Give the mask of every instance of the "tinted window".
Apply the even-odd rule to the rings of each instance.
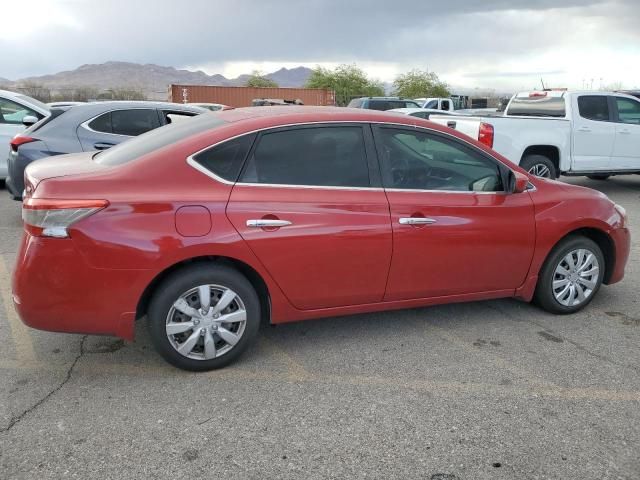
[[[579,115],[584,118],[599,121],[605,121],[609,120],[609,110],[607,96],[602,96],[591,95],[587,96],[579,96],[578,101]]]
[[[384,111],[389,110],[393,108],[403,108],[405,104],[394,106],[390,106],[390,102],[386,100],[370,100],[368,106],[369,110],[370,109],[381,111]]]
[[[126,163],[134,160],[154,151],[158,150],[179,141],[225,124],[225,122],[215,115],[200,115],[187,122],[181,122],[174,124],[161,127],[110,148],[93,156],[97,163],[114,166]]]
[[[97,117],[88,124],[89,128],[95,131],[99,132],[108,133],[112,133],[111,118],[111,112],[107,112]]]
[[[436,100],[431,100],[426,105],[425,104],[423,108],[436,109],[437,109],[438,101]]]
[[[294,129],[264,134],[260,138],[252,156],[248,163],[242,178],[242,182],[253,183],[328,186],[365,187],[370,185],[362,127],[341,126],[339,127],[321,127]]]
[[[233,182],[237,180],[245,158],[250,149],[255,138],[255,134],[242,136],[213,147],[194,156],[194,160],[211,172],[220,177],[228,181]]]
[[[513,116],[538,116],[561,117],[565,117],[566,113],[564,97],[537,96],[531,97],[514,97],[509,104],[506,114]],[[479,105],[475,108],[481,108]]]
[[[23,119],[27,116],[33,116],[37,118],[42,117],[34,111],[19,104],[3,98],[0,98],[0,123],[11,124],[22,124]]]
[[[634,101],[633,100],[619,97],[616,97],[616,102],[618,113],[618,121],[622,123],[640,124],[640,102]]]
[[[349,102],[348,107],[357,108],[361,108],[363,103],[363,100],[361,99],[354,99]]]
[[[502,182],[498,164],[463,144],[424,132],[390,128],[378,128],[378,142],[384,171],[385,187],[391,188],[454,191],[503,191]]]
[[[131,136],[137,136],[143,133],[147,132],[160,126],[157,111],[152,109],[133,109],[129,110],[119,110],[111,112],[112,134]]]
[[[417,111],[418,112],[413,112],[408,115],[413,116],[425,119],[429,119],[429,113],[431,112]]]

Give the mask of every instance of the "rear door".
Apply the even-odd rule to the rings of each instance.
[[[313,309],[380,302],[383,298],[391,257],[392,240],[387,199],[381,185],[369,127],[358,124],[316,124],[304,126],[294,126],[266,131],[259,135],[238,181],[232,191],[227,208],[227,216],[294,306],[299,309]]]
[[[640,101],[624,97],[614,96],[611,97],[614,114],[615,126],[616,131],[614,148],[611,160],[611,166],[612,170],[640,170]]]
[[[78,127],[77,132],[78,138],[82,146],[83,151],[103,150],[120,143],[130,138],[159,127],[161,122],[157,109],[139,108],[108,111],[85,122]]]
[[[606,170],[610,169],[611,157],[613,151],[616,132],[616,127],[613,121],[607,95],[587,94],[589,95],[574,95],[573,100],[573,109],[572,152],[572,171],[587,171]]]
[[[384,126],[374,127],[377,149],[380,156],[384,186],[389,200],[393,235],[393,256],[385,299],[390,301],[487,292],[510,291],[520,286],[525,280],[533,254],[535,234],[534,208],[529,193],[507,194],[504,190],[504,166],[483,152],[455,138],[424,129]]]

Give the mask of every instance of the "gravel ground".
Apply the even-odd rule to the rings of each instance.
[[[597,181],[580,178],[567,181],[601,190],[628,210],[633,234],[632,254],[624,282],[603,289],[587,309],[573,316],[556,317],[514,300],[480,302],[338,318],[263,328],[257,346],[233,366],[220,371],[193,375],[168,366],[152,350],[143,320],[137,327],[137,342],[129,344],[114,338],[56,334],[27,329],[19,322],[10,303],[10,276],[21,231],[20,208],[0,189],[0,335],[4,340],[0,355],[0,479],[98,478],[105,479],[141,478],[174,479],[220,478],[255,479],[274,478],[529,479],[640,479],[640,307],[638,291],[640,276],[640,176]]]

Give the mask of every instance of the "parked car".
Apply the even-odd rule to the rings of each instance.
[[[388,110],[388,111],[417,117],[429,120],[430,115],[436,114],[439,115],[447,115],[450,113],[439,110],[434,109],[418,108],[400,108],[396,109]]]
[[[24,132],[11,140],[8,161],[7,189],[11,197],[17,200],[21,200],[24,187],[23,177],[26,166],[35,160],[50,156],[86,151],[104,150],[140,134],[169,123],[205,112],[202,108],[185,105],[160,102],[116,101],[88,103],[71,107],[52,109],[53,114],[35,124]]]
[[[89,152],[41,160],[26,168],[26,197],[23,204],[24,233],[13,278],[13,298],[20,317],[29,326],[45,330],[115,335],[133,340],[135,319],[147,315],[152,342],[166,360],[183,369],[204,370],[227,365],[252,343],[262,320],[275,324],[307,319],[453,302],[511,297],[532,300],[549,312],[563,314],[577,312],[591,301],[602,284],[621,281],[631,245],[625,210],[597,191],[534,177],[484,145],[450,129],[411,116],[327,107],[265,107],[230,110],[157,129],[99,154]]]
[[[0,182],[8,176],[7,157],[9,150],[9,143],[14,136],[24,131],[26,127],[49,115],[50,113],[49,108],[44,104],[35,99],[22,94],[4,90],[0,90]]]
[[[369,109],[383,111],[400,108],[420,108],[420,105],[414,101],[409,99],[405,99],[398,97],[363,97],[351,100],[347,107]]]
[[[417,98],[414,102],[418,103],[421,108],[430,109],[440,110],[445,111],[454,111],[454,104],[452,98]]]
[[[562,175],[580,175],[595,179],[605,179],[612,175],[640,173],[640,100],[632,96],[613,92],[579,91],[534,91],[517,93],[510,101],[503,115],[446,117],[431,116],[430,120],[456,129],[485,144],[521,166],[531,174],[548,178],[556,178]]]
[[[217,103],[188,103],[188,105],[204,108],[211,111],[216,111],[232,109],[233,107]]]

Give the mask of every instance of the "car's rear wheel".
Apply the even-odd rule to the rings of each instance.
[[[590,179],[597,180],[606,180],[611,176],[607,174],[597,174],[595,175],[588,175],[586,176]]]
[[[251,343],[256,337],[260,322],[260,301],[252,285],[242,274],[231,268],[224,266],[201,264],[175,272],[162,283],[152,298],[148,311],[149,325],[152,342],[164,359],[178,368],[194,371],[204,371],[223,367],[237,358]]]
[[[527,155],[521,160],[520,165],[521,167],[531,174],[540,177],[554,179],[558,177],[556,167],[550,159],[542,155]]]
[[[605,268],[604,258],[601,250],[597,244],[588,238],[580,236],[571,236],[559,243],[553,250],[543,265],[536,290],[534,300],[543,309],[553,313],[562,314],[573,313],[585,307],[594,297],[601,286]]]

